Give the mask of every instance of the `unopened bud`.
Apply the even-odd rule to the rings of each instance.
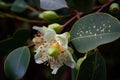
[[[120,8],[118,3],[112,3],[109,8],[109,9],[111,13],[115,13],[119,12]]]
[[[62,28],[60,24],[56,23],[48,25],[48,28],[51,28],[55,30],[57,32],[55,33],[60,33],[62,30]]]
[[[41,13],[37,16],[40,18],[47,20],[54,20],[59,18],[59,17],[56,12],[52,11],[45,11]]]

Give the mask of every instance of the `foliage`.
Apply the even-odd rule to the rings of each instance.
[[[20,79],[25,73],[29,63],[30,57],[30,53],[28,48],[26,47],[21,47],[19,48],[18,48],[13,51],[8,55],[10,56],[7,56],[4,66],[5,72],[8,77],[13,80]]]
[[[118,41],[118,43],[120,42],[119,38],[120,36],[120,17],[119,12],[120,14],[120,7],[119,9],[120,0],[86,0],[88,1],[82,0],[0,0],[0,31],[1,29],[0,36],[0,59],[4,61],[4,72],[1,73],[6,75],[2,79],[10,79],[15,80],[22,79],[26,80],[28,79],[39,80],[39,78],[45,80],[45,79],[52,80],[60,79],[61,80],[108,80],[107,73],[108,67],[107,67],[109,61],[111,65],[116,64],[111,62],[111,57],[105,55],[104,52],[112,44]],[[114,51],[118,56],[118,52],[115,51],[116,49],[119,50],[118,48],[113,48],[112,52],[107,51],[113,55]],[[58,73],[51,76],[51,69],[53,69],[53,73]],[[70,70],[69,68],[62,65],[65,64],[73,69]],[[41,63],[43,63],[51,68],[45,67]],[[38,34],[32,29],[38,30]],[[102,50],[102,46],[108,46],[103,49]],[[35,54],[37,55],[37,59],[34,58]],[[35,64],[35,61],[40,64],[42,65]],[[114,44],[119,47],[120,45],[118,44]],[[32,67],[32,70],[28,69]],[[46,56],[46,54],[49,55],[50,56]],[[29,61],[33,61],[32,63]],[[105,64],[105,60],[106,62],[107,64]],[[35,79],[37,75],[37,79]],[[40,26],[42,27],[35,27]],[[72,77],[69,76],[72,75]]]

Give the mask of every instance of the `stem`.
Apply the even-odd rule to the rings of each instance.
[[[38,11],[34,8],[28,5],[26,5],[26,8],[33,12],[37,12]]]
[[[76,15],[74,16],[63,25],[62,26],[62,30],[70,23],[76,18]]]
[[[100,12],[110,4],[114,1],[116,0],[109,0],[109,2],[108,2],[102,6],[100,6],[102,7],[95,12]]]
[[[76,18],[79,19],[81,16],[82,15],[84,14],[81,12],[76,12],[76,15],[75,15],[64,24],[62,26],[62,30],[70,23]]]
[[[39,23],[42,24],[47,22],[44,21],[34,20],[30,20],[26,18],[21,17],[14,15],[3,12],[0,12],[0,16],[1,14],[2,16],[11,18],[15,19],[26,22],[35,23]]]

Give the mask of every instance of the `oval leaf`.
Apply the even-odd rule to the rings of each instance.
[[[12,4],[11,11],[16,12],[23,12],[26,8],[27,3],[23,0],[14,0],[16,1]]]
[[[78,51],[82,53],[89,51],[95,48],[100,45],[111,42],[119,38],[120,36],[120,25],[119,21],[115,18],[108,14],[102,13],[92,13],[94,14],[90,14],[80,19],[74,24],[72,29],[71,30],[70,35],[71,33],[71,40],[73,44]]]
[[[30,59],[30,53],[28,48],[26,47],[22,47],[18,48],[12,51],[7,57],[4,64],[4,68],[5,72],[8,77],[9,78],[13,80],[19,79],[23,77],[28,67],[28,66]]]
[[[67,7],[66,1],[64,0],[40,0],[40,5],[42,9],[49,10],[54,10],[61,9],[62,8]]]
[[[78,72],[78,76],[77,74],[76,80],[106,80],[106,69],[105,62],[103,58],[99,52],[97,51],[91,51],[89,56],[84,60],[80,67],[80,70]]]

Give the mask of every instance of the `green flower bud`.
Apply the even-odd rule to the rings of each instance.
[[[104,4],[108,2],[110,0],[99,0],[97,1],[101,4]]]
[[[68,47],[69,52],[72,54],[74,53],[74,50],[70,47]]]
[[[56,12],[52,11],[45,11],[41,13],[37,16],[40,18],[47,20],[54,20],[59,18],[59,17]]]
[[[57,56],[59,51],[58,50],[57,48],[49,48],[48,51],[48,55],[53,57]]]
[[[120,8],[118,3],[112,3],[109,8],[109,9],[111,13],[115,13],[119,12]]]
[[[48,28],[51,28],[55,30],[57,32],[55,33],[60,33],[62,30],[62,28],[60,24],[56,23],[48,25]]]
[[[85,59],[83,56],[82,58],[78,59],[76,66],[76,69],[79,70],[82,63]]]
[[[67,36],[68,40],[69,43],[70,41],[70,33],[69,32],[65,32]]]

